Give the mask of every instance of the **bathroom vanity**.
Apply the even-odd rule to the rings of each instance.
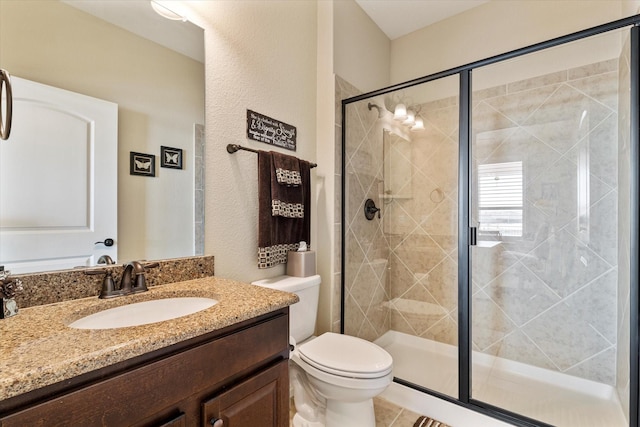
[[[213,277],[153,287],[149,292],[110,300],[87,298],[25,309],[16,316],[0,323],[0,426],[50,425],[157,426],[289,426],[288,339],[288,306],[298,301],[296,295]],[[89,314],[112,307],[147,300],[181,296],[213,297],[219,301],[215,306],[187,316],[158,323],[117,329],[85,330],[69,328],[69,323]]]

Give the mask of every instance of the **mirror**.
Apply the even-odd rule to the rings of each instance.
[[[60,1],[43,0],[39,1],[0,1],[0,67],[9,71],[13,76],[107,101],[117,105],[117,236],[102,236],[115,239],[118,250],[116,262],[120,263],[136,259],[162,259],[202,254],[204,229],[204,39],[203,30],[189,22],[171,21],[157,15],[151,8],[149,0],[114,0]],[[155,177],[132,175],[130,171],[130,152],[142,153],[155,156]],[[182,152],[181,167],[161,167],[161,147],[168,147]],[[48,265],[40,265],[35,259],[29,266],[12,272],[21,273],[55,269]],[[4,185],[19,185],[20,177],[1,177]],[[0,193],[0,208],[7,203],[22,203],[30,194],[21,194],[22,200],[5,201]],[[0,254],[0,264],[10,265],[9,256],[4,249]],[[26,165],[22,169],[23,174],[39,174]],[[21,233],[3,226],[0,233]],[[51,176],[40,176],[36,179],[51,180]],[[56,167],[64,170],[63,162]],[[156,39],[158,33],[165,39]]]

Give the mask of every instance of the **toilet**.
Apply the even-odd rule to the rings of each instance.
[[[321,280],[319,274],[307,277],[280,276],[257,281],[252,284],[298,294],[300,301],[290,307],[290,342],[293,346],[290,356],[290,384],[296,408],[296,413],[293,419],[293,427],[375,427],[373,403],[373,398],[382,392],[392,381],[392,357],[382,348],[368,341],[356,337],[328,332],[317,337],[313,336],[318,306],[319,290]]]

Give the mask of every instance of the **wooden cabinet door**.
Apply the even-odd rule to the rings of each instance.
[[[289,427],[289,412],[288,389],[289,385],[288,372],[288,361],[285,360],[235,386],[229,390],[203,403],[203,427],[244,427],[249,426],[272,427]]]

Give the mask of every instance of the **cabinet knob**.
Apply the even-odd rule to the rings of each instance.
[[[213,417],[215,418],[211,418],[210,423],[213,427],[222,427],[224,426],[224,422],[222,419]]]

